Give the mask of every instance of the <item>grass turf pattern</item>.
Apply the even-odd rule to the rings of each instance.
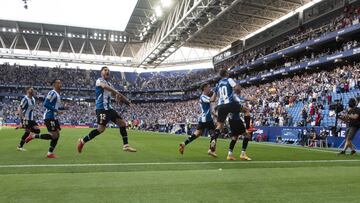
[[[217,150],[219,157],[215,159],[207,155],[209,141],[206,137],[196,140],[187,147],[183,156],[178,153],[178,144],[186,138],[182,136],[136,131],[129,131],[129,141],[131,145],[138,149],[137,153],[122,152],[122,142],[118,129],[107,129],[104,133],[85,145],[82,155],[76,152],[76,140],[88,133],[90,129],[62,129],[62,134],[55,152],[61,158],[48,160],[45,157],[50,141],[34,140],[25,145],[26,152],[16,152],[16,147],[23,131],[3,128],[0,132],[0,202],[184,202],[360,202],[360,196],[357,192],[360,188],[360,156],[338,156],[332,151],[310,149],[299,147],[287,147],[280,145],[249,143],[248,154],[255,161],[251,162],[245,162],[238,160],[234,162],[226,162],[226,157],[229,140],[219,140]],[[234,153],[238,159],[241,147],[241,140],[235,147]],[[27,168],[26,165],[35,165]],[[64,166],[55,166],[59,164]]]

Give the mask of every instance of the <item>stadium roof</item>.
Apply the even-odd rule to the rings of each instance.
[[[188,41],[188,45],[195,46],[223,48],[229,45],[236,40],[242,39],[265,26],[290,13],[310,2],[312,0],[229,0],[231,1],[226,1],[219,7],[215,8],[209,12],[207,17],[213,19],[205,24],[202,29],[196,32]]]
[[[311,2],[317,2],[321,0],[187,0],[124,0],[120,1],[104,0],[97,4],[98,10],[94,11],[89,10],[93,1],[81,0],[75,0],[83,4],[68,1],[42,0],[48,2],[68,2],[67,6],[57,6],[64,8],[60,13],[65,17],[69,12],[84,15],[89,11],[93,12],[91,17],[98,17],[99,21],[103,17],[116,20],[111,26],[115,25],[119,28],[110,28],[105,25],[88,25],[71,22],[60,22],[56,25],[47,18],[53,11],[42,11],[49,14],[40,22],[25,22],[30,20],[12,18],[16,12],[11,8],[5,9],[4,5],[10,6],[1,1],[2,10],[14,11],[0,14],[0,57],[4,58],[51,61],[113,65],[136,67],[157,67],[165,61],[183,46],[195,48],[201,48],[219,50],[228,46],[233,42],[248,36],[278,19],[293,13],[297,9]],[[41,0],[29,1],[27,10],[21,5],[20,13],[25,13],[32,9],[36,9],[35,3]],[[123,17],[115,17],[119,13],[123,13]],[[18,49],[26,51],[26,53],[18,53]],[[120,22],[127,22],[124,32],[124,25]],[[125,7],[125,1],[129,3],[129,7]],[[69,8],[76,5],[81,8]],[[121,12],[122,7],[128,12]],[[51,53],[44,56],[45,52]]]

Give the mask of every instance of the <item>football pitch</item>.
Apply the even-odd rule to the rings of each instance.
[[[138,131],[129,131],[129,143],[139,151],[136,153],[122,152],[122,140],[117,129],[107,129],[104,133],[85,145],[82,154],[78,154],[76,150],[77,139],[88,133],[90,129],[63,129],[61,138],[55,151],[59,158],[50,160],[45,158],[50,141],[34,140],[25,145],[26,152],[15,151],[23,131],[6,128],[1,128],[0,133],[0,202],[142,202],[285,202],[360,202],[360,155],[337,156],[335,151],[262,143],[249,142],[248,155],[254,160],[249,162],[237,160],[229,162],[226,157],[229,140],[219,140],[217,147],[218,158],[209,157],[206,152],[210,141],[206,138],[201,138],[196,140],[187,147],[183,156],[178,153],[178,144],[186,138],[182,136]],[[236,145],[234,153],[238,159],[241,147],[241,140]]]

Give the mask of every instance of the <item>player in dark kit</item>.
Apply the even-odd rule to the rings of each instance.
[[[347,124],[347,128],[345,137],[345,141],[346,141],[343,149],[339,154],[339,155],[346,154],[346,151],[349,147],[351,150],[350,154],[352,155],[356,154],[355,146],[353,145],[352,141],[355,137],[357,133],[360,128],[360,108],[358,107],[357,106],[357,102],[355,98],[351,98],[348,103],[349,109],[346,115],[342,115],[338,118],[342,120]]]
[[[111,104],[111,100],[112,96],[119,102],[123,102],[128,105],[131,105],[131,103],[126,97],[116,90],[108,80],[110,79],[110,70],[106,67],[102,67],[101,72],[101,78],[97,79],[95,91],[96,91],[96,111],[98,128],[93,130],[87,135],[78,141],[77,149],[79,153],[81,153],[84,145],[86,143],[105,131],[107,123],[111,121],[119,126],[121,135],[123,140],[123,150],[129,152],[136,152],[137,150],[129,146],[128,141],[128,137],[126,129],[126,123],[124,119],[112,108]]]
[[[51,140],[50,142],[50,146],[48,151],[47,158],[57,158],[57,156],[53,153],[58,142],[58,140],[60,136],[60,129],[61,131],[60,125],[58,119],[57,120],[58,115],[62,113],[63,112],[59,111],[64,109],[61,107],[61,98],[59,94],[61,89],[61,81],[58,79],[56,79],[52,81],[51,85],[53,86],[53,90],[50,91],[47,95],[44,102],[45,111],[44,116],[44,122],[50,134],[38,134],[30,135],[26,138],[25,142],[27,143],[34,139],[38,139]]]
[[[17,114],[20,116],[22,129],[25,129],[25,132],[21,139],[19,144],[17,148],[18,151],[26,151],[23,147],[25,143],[25,139],[29,136],[31,132],[37,134],[41,133],[40,132],[38,125],[34,119],[33,110],[34,110],[36,106],[35,99],[33,96],[34,91],[32,87],[27,87],[26,90],[26,96],[23,97],[20,104],[18,108]]]
[[[240,113],[230,113],[229,116],[229,122],[231,133],[231,140],[228,153],[227,160],[236,160],[234,156],[233,155],[233,151],[236,143],[239,138],[240,134],[244,136],[242,145],[242,149],[240,157],[241,160],[245,160],[249,161],[252,159],[247,156],[246,151],[251,134],[251,133],[246,131],[244,124],[241,118],[240,117]],[[240,104],[240,99],[237,95],[233,95],[235,96],[235,100],[239,102]]]
[[[257,129],[252,128],[250,124],[251,123],[251,119],[249,111],[241,106],[239,102],[235,101],[234,94],[240,94],[240,87],[233,79],[229,78],[229,72],[225,69],[221,69],[219,74],[220,74],[221,79],[215,88],[216,95],[215,93],[211,98],[211,102],[215,102],[218,97],[218,101],[217,112],[218,116],[216,129],[212,138],[211,143],[211,150],[214,152],[216,148],[216,140],[218,136],[220,136],[221,132],[224,127],[224,123],[229,113],[235,114],[241,112],[241,111],[245,112],[245,124],[248,132],[252,132]]]
[[[185,146],[189,144],[194,140],[203,134],[203,133],[206,129],[209,130],[211,136],[214,136],[213,135],[215,128],[214,122],[212,116],[212,111],[210,101],[211,88],[209,84],[206,83],[202,85],[201,86],[202,93],[199,100],[201,109],[201,113],[196,131],[183,142],[179,144],[179,150],[180,154],[184,154]],[[217,157],[216,153],[210,149],[209,148],[208,153],[210,156]]]

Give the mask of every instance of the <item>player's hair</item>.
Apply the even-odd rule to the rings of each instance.
[[[101,73],[105,68],[109,68],[107,66],[103,66],[101,69]]]
[[[203,85],[202,83],[200,87],[201,91],[204,91],[205,87],[209,85],[209,83],[203,83]]]
[[[60,79],[55,79],[53,80],[52,80],[50,84],[53,86],[56,82],[57,81],[59,80],[60,82]]]
[[[350,98],[348,104],[350,108],[352,108],[356,107],[357,103],[355,98],[351,98],[351,100]]]
[[[29,89],[34,88],[31,86],[29,86],[25,88],[26,93]]]
[[[219,73],[220,77],[226,77],[228,72],[226,68],[224,68],[220,70]]]

